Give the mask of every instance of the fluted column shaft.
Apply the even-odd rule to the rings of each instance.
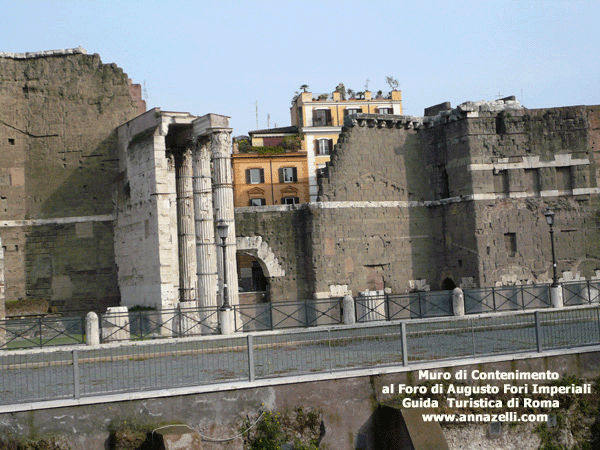
[[[179,253],[179,279],[180,301],[190,301],[196,299],[196,287],[197,283],[196,268],[196,258],[195,241],[196,241],[194,221],[193,186],[192,150],[188,148],[174,152],[175,159],[176,179],[177,207],[178,243]]]
[[[233,180],[231,162],[231,129],[213,129],[211,135],[211,149],[213,160],[214,181],[213,186],[215,217],[217,223],[221,221],[228,225],[228,233],[226,241],[226,247],[227,281],[230,305],[239,305],[238,286],[238,279],[236,257],[236,236],[234,214]],[[217,252],[217,257],[219,273],[224,273],[222,252]],[[221,305],[223,300],[221,297]]]
[[[197,281],[198,304],[202,307],[216,307],[218,286],[217,263],[213,214],[213,195],[212,190],[211,167],[210,140],[206,137],[199,137],[193,153],[193,189],[196,239]]]

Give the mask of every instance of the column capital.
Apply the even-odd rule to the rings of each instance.
[[[220,153],[230,155],[231,151],[231,137],[232,129],[213,129],[210,135],[211,139],[211,149],[213,153]]]

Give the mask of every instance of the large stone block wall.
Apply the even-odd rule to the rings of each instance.
[[[113,224],[111,219],[106,221],[89,221],[74,223],[29,226],[24,228],[26,246],[24,251],[26,292],[28,298],[48,300],[53,310],[85,313],[89,311],[105,312],[106,308],[119,303],[120,297],[116,274],[114,246],[106,244],[113,239]]]
[[[316,275],[313,260],[312,217],[313,211],[305,205],[295,206],[285,206],[236,208],[235,215],[237,236],[260,236],[262,243],[268,247],[276,259],[284,275],[270,278],[269,294],[272,300],[287,301],[305,300],[313,297],[315,279]]]
[[[432,289],[440,289],[447,278],[457,285],[470,278],[476,287],[549,281],[552,276],[550,236],[543,212],[549,208],[556,212],[555,232],[559,277],[593,277],[600,268],[600,236],[598,232],[598,152],[600,145],[599,111],[597,107],[574,107],[526,111],[513,98],[495,102],[469,103],[422,118],[363,115],[349,120],[331,157],[331,161],[320,182],[320,202],[303,206],[306,222],[303,240],[311,247],[305,258],[290,259],[285,245],[279,245],[274,254],[279,258],[305,265],[307,277],[281,281],[310,295],[323,296],[332,291],[332,286],[347,285],[350,291],[387,288],[394,292],[405,292],[415,286],[410,280],[425,280]],[[248,219],[253,211],[245,212],[247,226],[239,227],[239,233],[263,233],[265,229],[290,220],[283,212],[268,219],[276,224],[258,226]],[[264,213],[256,211],[264,222]]]
[[[91,271],[102,276],[90,276],[86,286],[73,282],[73,298],[85,298],[96,304],[118,303],[117,279],[106,280],[117,273],[113,258],[109,263],[104,256],[113,241],[110,217],[113,213],[111,186],[118,171],[114,128],[137,114],[144,106],[141,98],[131,97],[136,90],[122,70],[113,64],[103,64],[98,55],[87,55],[83,49],[21,54],[0,53],[0,236],[6,249],[6,300],[14,300],[34,296],[50,301],[65,292],[63,288],[53,289],[52,282],[38,283],[37,272],[49,272],[43,278],[69,278],[82,271]],[[89,253],[86,258],[81,258],[79,245],[69,243],[75,227],[89,226],[80,223],[92,221],[94,230],[86,236],[88,249],[99,249],[100,253]],[[49,244],[45,246],[43,237],[46,231],[50,232]],[[54,306],[69,309],[69,302],[59,303]],[[27,256],[30,248],[36,256]]]
[[[176,205],[175,204],[175,169],[172,161],[167,158],[165,140],[160,130],[161,120],[160,110],[153,109],[132,121],[118,128],[121,167],[118,182],[114,186],[117,203],[117,219],[115,227],[115,246],[119,285],[121,290],[122,304],[126,306],[144,305],[159,308],[173,306],[177,300],[178,276]]]

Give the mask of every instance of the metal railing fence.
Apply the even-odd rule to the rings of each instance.
[[[561,283],[563,295],[563,302],[565,306],[581,305],[588,304],[596,304],[600,302],[600,280],[589,280],[585,281],[579,281],[565,282]]]
[[[464,289],[465,314],[474,314],[515,310],[521,310],[547,308],[551,306],[550,293],[550,285],[546,284],[539,284],[535,285],[521,285],[497,287],[472,289]]]
[[[394,366],[405,366],[424,362],[527,352],[541,352],[546,349],[600,344],[600,310],[596,305],[568,309],[509,312],[492,315],[479,315],[344,326],[337,325],[299,330],[272,331],[224,336],[210,336],[172,340],[144,341],[67,349],[58,348],[0,353],[0,404],[6,405],[30,402],[206,385],[352,370]]]
[[[219,334],[218,307],[204,307],[154,311],[134,311],[102,314],[100,322],[102,342],[180,337]],[[291,302],[269,302],[246,305],[235,305],[234,323],[236,332],[248,332],[342,324],[342,297],[332,298]],[[432,291],[374,296],[358,296],[354,299],[356,319],[359,323],[452,316],[452,291]],[[85,317],[72,317],[46,317],[0,320],[0,348],[5,349],[83,344],[85,337]],[[475,314],[547,308],[551,307],[550,294],[550,285],[545,284],[463,289],[466,315]],[[561,283],[565,307],[600,304],[600,280]]]
[[[39,347],[80,344],[84,344],[85,332],[85,317],[81,316],[75,317],[42,317],[0,320],[0,348],[9,350],[13,349]]]
[[[235,330],[246,332],[282,329],[286,328],[309,327],[324,325],[342,324],[342,298],[332,298],[309,300],[294,302],[269,302],[246,305],[234,305]]]
[[[360,323],[385,320],[386,321],[413,318],[439,317],[452,315],[452,291],[431,291],[429,292],[415,292],[400,294],[385,294],[381,296],[359,297],[355,298],[355,305],[356,321]]]

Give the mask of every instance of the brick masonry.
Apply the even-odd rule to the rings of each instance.
[[[256,219],[248,207],[238,211],[238,235],[260,235],[272,246],[276,257],[287,262],[286,273],[293,274],[272,284],[279,291],[304,293],[309,296],[330,291],[332,286],[345,285],[355,293],[362,290],[388,288],[393,292],[407,292],[411,280],[424,279],[435,291],[448,278],[458,286],[463,278],[472,278],[477,287],[549,281],[552,276],[550,234],[543,213],[548,207],[556,212],[555,232],[559,275],[593,277],[600,268],[600,241],[597,228],[598,194],[598,162],[600,109],[596,106],[526,110],[511,97],[495,102],[465,103],[454,109],[445,104],[423,117],[360,115],[346,123],[325,174],[320,180],[319,202],[282,212],[256,211]],[[302,251],[291,256],[292,242],[303,242]],[[293,233],[288,228],[291,214],[298,218]],[[284,236],[289,238],[286,251]]]
[[[0,53],[0,234],[6,253],[6,300],[28,298],[44,299],[60,310],[65,308],[103,311],[107,305],[118,304],[119,295],[113,246],[113,202],[110,193],[118,168],[114,127],[133,117],[145,107],[140,97],[131,97],[140,91],[115,64],[103,64],[98,54],[88,55],[82,48],[77,49],[21,54]]]
[[[269,291],[271,300],[295,300],[326,296],[333,292],[387,289],[392,292],[406,292],[417,283],[439,290],[446,280],[458,284],[469,278],[478,286],[549,281],[552,274],[549,235],[542,211],[549,207],[556,212],[556,239],[559,274],[593,277],[600,268],[600,241],[597,230],[599,190],[600,106],[583,106],[527,110],[512,98],[492,102],[464,103],[453,109],[447,102],[428,109],[424,117],[360,115],[349,118],[319,184],[319,201],[311,204],[236,209],[237,240],[259,235],[267,256],[277,261],[278,273],[271,277]],[[174,171],[167,153],[170,136],[195,117],[184,113],[162,113],[157,108],[136,120],[162,127],[141,134],[130,128],[132,118],[145,109],[139,90],[115,64],[103,64],[98,55],[87,55],[83,49],[25,54],[0,54],[0,236],[5,251],[6,299],[34,298],[46,300],[58,310],[92,309],[102,312],[106,306],[117,304],[127,291],[129,300],[164,306],[176,298],[178,283],[177,231]],[[118,152],[116,127],[131,133],[127,152]],[[141,180],[135,186],[123,177],[124,167],[136,159],[127,177]],[[134,258],[145,266],[145,278],[127,262]],[[114,219],[118,211],[124,219],[116,233]]]

